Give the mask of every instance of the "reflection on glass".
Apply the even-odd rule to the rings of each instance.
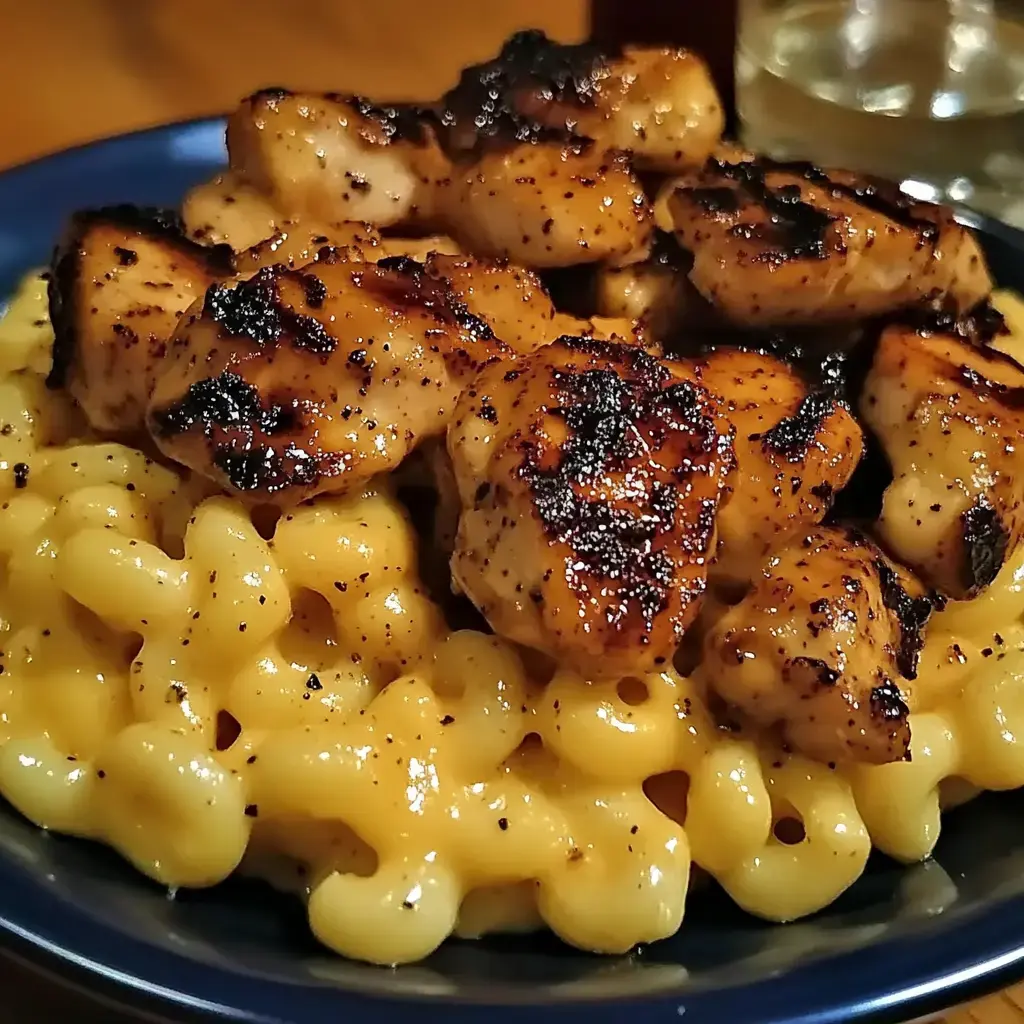
[[[737,64],[738,102],[746,140],[752,147],[787,157],[808,157],[820,162],[862,169],[917,183],[920,191],[978,207],[1024,225],[1024,4],[1011,0],[743,0]]]

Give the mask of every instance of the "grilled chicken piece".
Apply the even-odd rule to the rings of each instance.
[[[664,204],[680,244],[694,254],[690,278],[701,293],[732,322],[749,325],[812,323],[861,319],[910,306],[938,302],[957,312],[968,311],[989,294],[992,284],[984,258],[970,231],[956,223],[950,209],[913,200],[893,187],[843,171],[825,171],[805,163],[778,163],[762,158],[731,162],[713,158],[699,171],[670,183]]]
[[[971,343],[937,323],[930,328],[890,326],[882,334],[860,401],[860,415],[880,440],[892,466],[894,479],[886,491],[878,528],[887,548],[941,592],[955,598],[970,598],[988,586],[1018,548],[1024,532],[1024,371],[1013,359],[991,347]]]
[[[376,106],[361,98],[332,95],[296,94],[273,88],[250,96],[230,118],[226,134],[231,168],[242,180],[262,194],[281,215],[328,223],[341,220],[370,222],[381,228],[401,223],[428,223],[432,220],[434,198],[438,183],[451,177],[450,164],[439,148],[426,112],[407,106]]]
[[[167,455],[243,497],[291,504],[320,492],[347,490],[396,467],[421,440],[443,433],[463,383],[489,360],[511,354],[483,321],[472,316],[444,287],[403,258],[378,264],[356,262],[323,254],[318,262],[298,271],[281,266],[264,268],[236,286],[211,288],[202,309],[183,319],[149,406],[149,425],[156,442]]]
[[[735,428],[736,473],[730,478],[731,499],[723,506],[718,519],[718,546],[712,578],[744,583],[757,573],[768,553],[786,546],[793,537],[820,523],[831,507],[833,495],[847,484],[863,452],[862,430],[847,408],[826,391],[812,391],[790,367],[768,355],[723,347],[698,363],[700,378],[710,392],[721,397],[723,414]]]
[[[658,231],[655,235],[649,259],[622,267],[601,266],[596,270],[595,301],[597,310],[603,315],[642,321],[651,340],[667,344],[685,331],[701,331],[715,328],[719,319],[711,306],[695,288],[687,275],[693,260],[679,246],[673,235]]]
[[[165,211],[127,206],[119,206],[77,213],[55,255],[49,291],[51,316],[55,336],[52,369],[47,382],[53,388],[66,388],[78,402],[93,428],[108,433],[131,434],[143,429],[146,400],[181,314],[201,296],[212,282],[232,275],[231,250],[205,247],[186,239],[175,216]]]
[[[643,190],[624,155],[607,152],[583,140],[565,142],[528,142],[506,149],[485,150],[477,161],[462,168],[450,188],[442,190],[443,217],[450,231],[469,250],[480,255],[506,257],[530,267],[547,268],[599,262],[621,265],[643,259],[649,248],[653,226],[650,208]]]
[[[630,151],[639,168],[671,172],[688,165],[700,165],[712,152],[725,126],[722,106],[705,63],[695,54],[676,48],[626,47],[621,53],[607,54],[591,44],[567,45],[549,40],[542,31],[530,30],[510,36],[495,59],[464,69],[457,86],[442,99],[442,122],[449,127],[449,144],[458,149],[473,149],[481,138],[521,138],[543,127],[597,140],[604,148]]]
[[[246,250],[292,225],[292,219],[284,217],[272,204],[269,198],[244,182],[236,173],[226,172],[205,183],[195,187],[187,194],[182,204],[181,217],[188,237],[204,245],[226,244],[236,251]]]
[[[707,635],[702,669],[708,686],[750,720],[763,727],[781,726],[784,740],[799,752],[822,762],[852,761],[882,763],[907,759],[910,731],[898,680],[915,678],[925,627],[934,605],[908,573],[895,567],[867,540],[839,529],[821,529],[771,557],[746,597],[721,617]]]
[[[574,664],[597,678],[644,671],[670,659],[683,632],[695,616],[705,585],[706,563],[714,547],[716,514],[733,461],[731,438],[718,430],[718,408],[695,376],[682,380],[641,349],[584,339],[564,338],[517,363],[487,367],[461,396],[448,435],[448,446],[463,506],[452,564],[453,579],[501,635]]]
[[[498,337],[517,353],[527,353],[564,335],[588,336],[628,344],[644,344],[646,338],[633,322],[625,318],[607,318],[581,319],[556,310],[539,277],[533,272],[504,261],[495,261],[430,253],[425,260],[425,271],[436,280],[445,282],[453,297],[465,306],[470,314],[487,322]]]

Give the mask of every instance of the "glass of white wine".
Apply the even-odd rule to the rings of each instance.
[[[741,0],[736,72],[737,102],[745,143],[758,151],[786,159],[806,158],[822,164],[864,170],[902,182],[904,190],[920,198],[963,203],[1024,227],[1024,0]]]

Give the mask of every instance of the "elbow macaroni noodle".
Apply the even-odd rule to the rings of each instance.
[[[912,761],[890,765],[831,768],[714,727],[699,681],[670,671],[617,683],[593,683],[563,668],[544,686],[532,679],[514,645],[473,631],[451,632],[417,580],[414,534],[398,502],[384,489],[306,504],[260,532],[244,507],[127,447],[90,437],[67,399],[43,385],[50,341],[42,281],[25,282],[0,330],[0,794],[40,826],[108,842],[143,873],[168,886],[211,886],[241,868],[305,898],[312,930],[326,945],[348,956],[387,964],[421,959],[449,936],[548,927],[578,947],[610,953],[673,934],[681,925],[692,862],[709,872],[747,911],[782,922],[826,906],[859,877],[872,845],[905,862],[926,859],[938,836],[941,809],[983,790],[1024,785],[1024,561],[1008,567],[984,597],[936,615],[912,702]]]

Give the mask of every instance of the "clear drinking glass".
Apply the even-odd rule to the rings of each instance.
[[[737,103],[746,145],[782,158],[798,158],[875,173],[903,182],[904,190],[918,197],[964,203],[1024,227],[1024,0],[742,0],[736,67]]]

